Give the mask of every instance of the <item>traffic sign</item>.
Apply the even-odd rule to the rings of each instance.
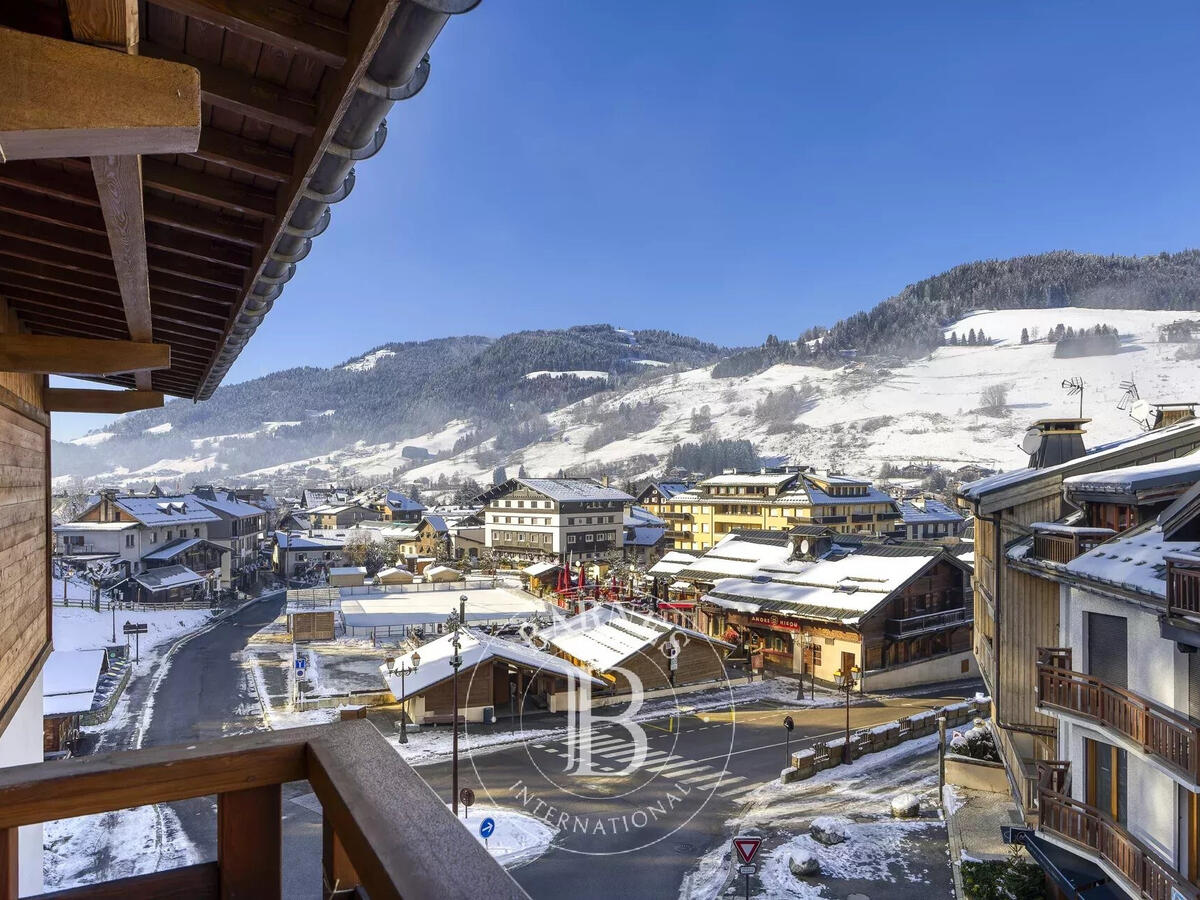
[[[472,788],[465,787],[461,789],[459,797],[463,806],[468,807],[472,806],[475,802],[476,797]]]
[[[742,863],[747,866],[752,863],[759,848],[762,842],[762,838],[745,835],[739,835],[733,839],[733,843],[738,856]]]
[[[127,621],[123,627],[123,633],[127,635],[134,634],[144,634],[148,633],[148,625],[144,623],[132,623]]]
[[[743,865],[738,867],[738,873],[744,875],[751,875],[756,874],[758,868],[754,865]]]
[[[794,728],[794,722],[791,716],[786,716],[783,721],[783,725],[788,732],[791,732]]]
[[[480,825],[480,834],[485,840],[490,837],[494,833],[496,825],[494,818],[488,817],[483,819]]]

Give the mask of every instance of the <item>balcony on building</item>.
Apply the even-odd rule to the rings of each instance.
[[[1038,522],[1031,526],[1034,532],[1032,552],[1028,559],[1062,565],[1066,564],[1115,536],[1117,532],[1110,528],[1068,525],[1055,523]]]
[[[931,612],[902,618],[889,618],[886,624],[886,635],[890,638],[897,639],[911,637],[966,625],[973,622],[973,610],[964,607]]]
[[[1124,687],[1109,683],[1095,676],[1073,671],[1071,648],[1038,648],[1038,708],[1052,715],[1063,715],[1079,719],[1104,732],[1117,746],[1134,750],[1192,790],[1200,788],[1200,723],[1180,712],[1144,697]]]
[[[1104,874],[1117,883],[1131,896],[1151,900],[1200,900],[1200,890],[1186,876],[1127,829],[1097,808],[1073,798],[1069,793],[1070,763],[1056,761],[1038,763],[1039,835],[1097,865]]]

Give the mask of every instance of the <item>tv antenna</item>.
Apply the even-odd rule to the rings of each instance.
[[[1154,417],[1154,411],[1150,402],[1140,397],[1137,387],[1132,376],[1130,380],[1121,382],[1120,387],[1124,392],[1117,404],[1117,408],[1126,411],[1133,420],[1139,423],[1144,430],[1150,430]]]
[[[1135,382],[1132,377],[1129,380],[1121,382],[1119,386],[1123,393],[1122,397],[1117,404],[1117,408],[1121,410],[1129,410],[1135,402],[1139,400],[1140,396]]]
[[[1085,387],[1085,382],[1079,375],[1063,380],[1061,386],[1067,393],[1068,397],[1078,395],[1079,397],[1079,417],[1083,419],[1083,403]]]

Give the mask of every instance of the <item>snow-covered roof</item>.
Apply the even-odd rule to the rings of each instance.
[[[1193,452],[1180,457],[1139,465],[1065,477],[1062,482],[1068,491],[1079,493],[1123,493],[1128,494],[1188,486],[1200,480],[1200,453]]]
[[[101,649],[66,651],[55,650],[50,655],[43,669],[43,715],[67,715],[90,710],[98,682],[105,666],[106,651]]]
[[[630,507],[624,518],[624,525],[629,526],[665,526],[665,520],[641,506],[634,505]]]
[[[230,552],[230,549],[202,538],[188,538],[176,540],[156,550],[142,556],[142,560],[161,561],[167,561],[201,544],[208,544],[223,553]]]
[[[556,649],[588,664],[596,671],[607,671],[671,632],[686,634],[689,638],[730,647],[727,643],[702,633],[650,616],[608,604],[599,604],[569,618],[562,619],[538,632],[537,637]]]
[[[446,574],[452,574],[458,579],[462,579],[462,574],[459,570],[449,566],[443,565],[434,565],[428,567],[423,571],[423,575],[428,578],[431,578]]]
[[[423,517],[423,521],[429,524],[435,532],[441,534],[448,531],[448,527],[445,518],[440,515],[427,514]]]
[[[209,509],[236,518],[243,518],[262,515],[263,509],[253,504],[238,499],[232,493],[224,494],[217,492],[214,498],[198,497],[199,502]]]
[[[188,567],[180,565],[174,565],[155,568],[134,576],[134,580],[151,592],[155,592],[188,585],[203,583],[206,579]]]
[[[740,472],[736,473],[727,473],[711,477],[700,482],[698,487],[725,486],[772,486],[779,487],[793,481],[799,477],[799,472],[773,473],[767,472],[745,473]]]
[[[531,577],[537,577],[556,570],[560,569],[561,565],[557,563],[539,562],[527,566],[520,571]]]
[[[811,503],[825,505],[842,505],[868,503],[880,503],[895,504],[894,498],[874,486],[869,486],[865,492],[852,495],[831,495],[824,491],[811,479],[805,478],[804,486]],[[858,485],[869,483],[856,479],[846,479],[847,483]]]
[[[522,643],[487,634],[479,629],[467,628],[459,634],[459,653],[462,659],[460,675],[468,679],[467,671],[473,667],[494,658],[502,659],[527,668],[553,675],[587,681],[600,686],[607,686],[605,682],[566,660]],[[451,677],[454,671],[449,662],[454,655],[453,634],[447,634],[418,648],[419,666],[402,680],[399,676],[389,676],[386,663],[378,668],[397,700],[403,700],[405,696],[416,696]],[[397,658],[396,665],[412,670],[412,651]]]
[[[524,486],[560,502],[601,501],[617,501],[626,502],[634,499],[626,493],[617,489],[605,486],[591,479],[581,478],[564,478],[560,479],[540,478],[519,478],[513,480]]]
[[[330,567],[329,572],[330,576],[341,575],[356,575],[360,574],[366,576],[366,568],[361,566],[341,566],[339,567]]]
[[[664,498],[669,499],[692,488],[690,484],[683,482],[677,482],[663,481],[661,482],[653,482],[651,486],[655,487]]]
[[[735,532],[724,538],[710,550],[695,560],[693,564],[677,572],[681,577],[707,581],[722,577],[751,577],[759,573],[760,568],[765,565],[785,565],[792,553],[785,531],[777,533],[781,540],[769,542],[754,540]]]
[[[1099,445],[1087,451],[1083,456],[1052,466],[1041,468],[1020,468],[986,477],[964,485],[959,490],[959,495],[970,501],[976,501],[991,493],[1020,485],[1025,482],[1049,476],[1065,477],[1074,471],[1099,470],[1104,461],[1125,451],[1148,448],[1156,443],[1183,434],[1200,430],[1200,420],[1187,420],[1173,425]]]
[[[93,532],[113,532],[138,528],[138,522],[73,522],[52,526],[55,533]]]
[[[637,526],[631,527],[627,526],[624,542],[626,546],[652,547],[657,545],[662,539],[666,531],[665,526]]]
[[[188,494],[175,496],[127,497],[117,497],[114,501],[116,505],[143,524],[152,526],[181,523],[220,522],[218,516],[206,508],[196,495]]]
[[[1166,554],[1194,553],[1200,550],[1200,545],[1195,541],[1166,541],[1161,528],[1156,524],[1128,531],[1121,536],[1077,557],[1063,567],[1067,573],[1076,577],[1116,586],[1164,599],[1166,594]]]
[[[304,534],[278,531],[274,533],[277,544],[281,549],[296,550],[320,550],[341,549],[344,545],[344,539],[316,536],[309,536]]]
[[[401,492],[396,490],[388,490],[383,502],[394,511],[413,511],[418,512],[427,509],[424,505],[417,501],[410,498]]]
[[[899,506],[904,525],[935,523],[960,523],[965,519],[958,511],[941,501],[933,498],[924,498],[921,504],[911,500],[902,501]]]
[[[684,569],[690,566],[699,558],[699,554],[693,554],[682,551],[674,550],[668,552],[648,570],[648,574],[660,576],[674,576]]]
[[[409,570],[399,567],[387,567],[376,573],[376,581],[383,579],[400,575],[406,576],[410,581],[414,576]]]
[[[556,608],[546,601],[533,597],[526,593],[503,588],[471,589],[456,591],[406,591],[402,589],[390,591],[385,587],[383,592],[366,595],[343,592],[340,606],[346,625],[354,627],[377,627],[445,622],[452,608],[457,609],[459,595],[467,594],[466,615],[468,622],[514,621],[527,619],[537,615],[553,615]]]

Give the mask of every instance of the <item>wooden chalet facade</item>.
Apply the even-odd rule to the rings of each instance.
[[[590,479],[524,479],[516,478],[492,488],[479,498],[484,505],[485,546],[494,553],[531,561],[597,560],[620,555],[623,547],[625,509],[633,497]]]
[[[120,413],[163,405],[165,394],[200,402],[210,397],[330,221],[330,207],[352,191],[354,162],[375,154],[387,135],[382,122],[394,104],[419,92],[429,75],[428,50],[452,14],[469,10],[478,0],[277,0],[33,0],[0,5],[0,301],[0,611],[0,899],[42,893],[42,822],[188,798],[215,797],[216,860],[73,889],[73,896],[282,897],[282,784],[308,780],[323,806],[322,879],[344,890],[387,896],[527,896],[367,722],[352,722],[44,764],[42,721],[43,669],[51,649],[50,412]],[[71,375],[124,391],[49,386],[48,375]]]
[[[1037,763],[1058,759],[1056,722],[1037,706],[1037,648],[1057,646],[1060,622],[1060,601],[1058,584],[1010,564],[1007,548],[1033,535],[1035,523],[1054,523],[1069,511],[1063,496],[1063,478],[1178,457],[1200,447],[1200,422],[1190,419],[1085,454],[1081,437],[1086,420],[1062,419],[1039,422],[1040,442],[1027,468],[985,478],[960,487],[957,500],[973,517],[975,547],[974,588],[974,652],[990,695],[998,747],[1023,814],[1033,820],[1037,815]]]

